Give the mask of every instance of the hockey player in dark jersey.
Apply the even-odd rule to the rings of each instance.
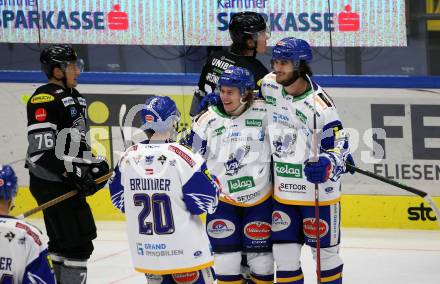
[[[47,244],[43,239],[42,233],[35,227],[22,220],[19,220],[9,215],[10,210],[12,210],[15,197],[17,193],[17,177],[13,169],[8,165],[0,165],[0,236],[1,234],[0,243],[0,283],[8,284],[11,283],[29,283],[52,284],[56,283],[55,277],[51,267],[50,257],[48,257]]]
[[[211,55],[207,60],[202,70],[198,84],[198,89],[195,91],[191,107],[190,114],[193,117],[200,112],[199,104],[205,96],[214,92],[220,75],[230,66],[236,66],[245,68],[253,74],[259,89],[259,81],[268,73],[268,69],[255,57],[258,52],[260,54],[266,52],[267,40],[269,37],[268,28],[264,19],[261,15],[255,12],[241,12],[233,15],[229,23],[229,31],[232,42],[229,50],[221,50]]]
[[[49,252],[53,260],[56,277],[60,283],[85,283],[87,275],[87,261],[93,250],[92,240],[96,237],[96,228],[90,208],[84,197],[94,193],[105,185],[105,181],[97,186],[93,180],[109,172],[109,168],[105,160],[93,158],[86,140],[87,125],[86,116],[86,101],[75,88],[83,65],[82,60],[78,59],[75,51],[68,45],[52,45],[42,51],[40,58],[42,69],[48,78],[48,84],[38,87],[27,103],[27,113],[28,125],[27,132],[29,145],[27,152],[26,164],[30,174],[30,190],[39,205],[74,189],[78,190],[79,194],[43,211],[47,233],[49,238]]]

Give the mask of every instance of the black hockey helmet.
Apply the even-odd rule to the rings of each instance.
[[[249,11],[240,12],[233,15],[229,23],[229,32],[233,43],[241,46],[245,46],[247,39],[251,38],[259,32],[266,31],[267,27],[265,19],[258,13]]]
[[[42,71],[49,77],[53,76],[52,75],[53,68],[58,67],[64,71],[66,67],[69,63],[75,63],[78,59],[77,55],[74,49],[70,45],[62,44],[55,44],[57,45],[52,45],[46,48],[41,52],[40,59]]]

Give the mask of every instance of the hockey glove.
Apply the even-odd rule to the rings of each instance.
[[[315,184],[318,184],[326,182],[329,179],[330,175],[331,167],[331,163],[330,159],[325,156],[321,155],[320,154],[318,162],[310,162],[306,159],[305,164],[304,172],[308,181]]]
[[[91,164],[91,174],[94,180],[99,178],[109,173],[110,169],[108,164],[104,157],[99,156],[95,158],[98,162]],[[105,181],[100,183],[96,185],[96,191],[100,190],[101,189],[107,184],[107,180]]]
[[[345,162],[346,164],[347,165],[355,166],[355,163],[353,158],[351,154],[348,154]],[[350,174],[354,174],[356,172],[352,169],[349,169],[347,166],[345,170],[344,173],[348,173],[349,172]]]
[[[91,173],[91,164],[82,164],[74,163],[72,172],[67,172],[66,183],[70,186],[74,186],[78,191],[79,196],[83,197],[94,194],[97,190],[97,186],[95,182]]]
[[[208,108],[209,106],[214,105],[218,105],[222,102],[218,93],[210,93],[206,95],[205,95],[201,101],[200,102],[198,107],[198,111],[199,113]]]

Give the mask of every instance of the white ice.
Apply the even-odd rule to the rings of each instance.
[[[346,229],[342,229],[341,255],[344,261],[343,283],[348,284],[440,284],[440,231],[369,229]],[[134,271],[128,249],[125,222],[98,222],[98,237],[94,242],[95,250],[89,262],[88,271],[88,284],[103,283],[126,284],[146,283],[144,276]],[[302,266],[305,276],[305,284],[316,284],[315,267],[309,247],[303,247]],[[31,220],[31,223],[37,224],[40,228],[45,229],[41,221]]]

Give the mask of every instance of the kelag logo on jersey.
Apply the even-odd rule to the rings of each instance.
[[[256,186],[255,185],[253,178],[249,176],[244,176],[246,177],[236,178],[238,179],[228,180],[229,193],[233,193],[249,189]]]
[[[245,121],[245,125],[251,127],[261,127],[262,125],[262,120],[260,119],[246,119]]]
[[[301,178],[303,177],[302,170],[302,165],[300,164],[294,164],[278,162],[275,162],[275,172],[277,176],[292,178]]]
[[[124,31],[129,29],[129,22],[127,13],[120,11],[120,5],[113,5],[112,10],[108,12],[94,11],[73,11],[69,12],[62,10],[46,10],[40,11],[36,10],[36,1],[19,1],[28,4],[22,9],[3,10],[0,20],[0,25],[4,28],[12,27],[16,29],[35,29],[74,30],[103,30],[107,29],[117,31]]]

